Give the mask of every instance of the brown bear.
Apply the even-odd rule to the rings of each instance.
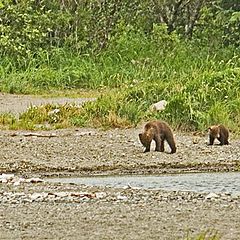
[[[215,138],[216,138],[220,141],[220,145],[228,145],[229,143],[228,139],[229,137],[229,131],[224,125],[220,124],[219,125],[215,125],[211,126],[208,128],[209,132],[209,145],[213,145]]]
[[[176,146],[174,138],[173,133],[170,127],[166,122],[162,121],[154,120],[156,121],[151,121],[146,124],[144,128],[144,132],[139,134],[139,138],[141,143],[142,143],[145,148],[145,152],[149,152],[150,150],[150,146],[153,139],[156,143],[156,146],[155,151],[165,152],[164,151],[164,141],[166,140],[168,143],[171,149],[171,153],[175,153],[176,151]]]

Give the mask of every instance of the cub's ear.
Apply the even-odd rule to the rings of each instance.
[[[139,133],[139,137],[141,138],[142,137],[142,133]]]

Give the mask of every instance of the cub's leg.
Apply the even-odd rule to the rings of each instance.
[[[217,139],[220,141],[220,145],[228,145],[229,143],[227,139],[223,136],[221,136]]]
[[[214,141],[215,138],[210,135],[209,138],[209,145],[213,145]]]

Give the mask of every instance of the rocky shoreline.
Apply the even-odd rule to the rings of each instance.
[[[126,186],[122,188],[98,187],[71,184],[51,183],[46,181],[48,177],[57,176],[92,176],[98,174],[109,175],[118,174],[154,174],[210,171],[235,171],[239,170],[240,155],[238,147],[240,143],[240,139],[232,139],[230,146],[207,146],[207,137],[183,133],[176,133],[177,149],[177,154],[168,154],[169,150],[166,146],[166,153],[152,152],[145,154],[137,136],[141,126],[135,129],[119,129],[104,131],[93,129],[69,129],[44,132],[10,131],[1,131],[0,138],[1,151],[0,156],[0,174],[14,174],[15,181],[2,181],[0,193],[0,233],[1,239],[189,239],[193,239],[202,234],[206,234],[205,240],[209,236],[217,235],[216,239],[239,239],[240,233],[240,196],[233,195],[226,193],[201,193],[176,191],[148,190]]]
[[[71,184],[50,183],[45,181],[40,183],[23,183],[17,187],[12,184],[2,184],[0,194],[0,201],[1,223],[0,227],[1,239],[97,239],[189,239],[188,236],[193,238],[205,233],[210,236],[216,235],[218,239],[238,239],[240,232],[239,224],[240,202],[240,196],[234,196],[224,193],[219,194],[211,193],[201,193],[178,191],[146,190],[139,188],[123,187],[125,188],[92,187],[88,186]]]
[[[10,174],[10,178],[6,181],[6,175],[0,178],[0,239],[117,239],[199,239],[199,234],[204,239],[223,239],[238,240],[240,235],[240,199],[238,195],[232,195],[228,193],[201,193],[181,191],[148,190],[126,186],[122,188],[98,187],[72,184],[54,183],[46,181],[50,177],[84,176],[103,175],[123,175],[179,173],[191,172],[240,171],[240,139],[230,139],[230,146],[207,146],[207,135],[198,135],[191,133],[175,133],[177,148],[177,154],[168,154],[170,148],[166,147],[166,153],[152,152],[145,154],[138,138],[138,133],[142,130],[143,126],[132,129],[115,129],[104,131],[93,129],[70,129],[32,132],[26,131],[0,131],[0,174]],[[31,104],[40,104],[47,100],[37,97],[0,94],[1,112],[10,112],[16,114],[26,110]],[[61,104],[69,99],[53,99]],[[78,99],[80,105],[83,99]]]
[[[0,153],[0,173],[16,173],[24,175],[40,176],[63,175],[61,176],[78,175],[109,174],[154,174],[171,173],[213,171],[240,171],[240,153],[239,149],[240,143],[240,139],[231,139],[230,145],[221,146],[217,145],[211,146],[207,145],[207,136],[196,136],[190,133],[175,133],[177,145],[177,153],[173,154],[169,154],[169,149],[166,144],[166,152],[162,153],[152,151],[144,154],[143,149],[138,138],[138,134],[141,130],[141,125],[137,128],[131,129],[117,129],[104,131],[93,129],[76,129],[54,130],[46,132],[37,131],[33,133],[25,131],[0,131],[0,144],[2,149]]]

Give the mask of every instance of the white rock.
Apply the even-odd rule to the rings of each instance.
[[[95,194],[96,198],[99,199],[105,198],[107,195],[105,192],[98,192],[96,193]]]
[[[117,200],[124,200],[124,201],[128,199],[127,196],[119,195],[117,196]]]
[[[24,178],[20,178],[16,180],[15,180],[13,184],[14,186],[18,186],[23,182],[25,182],[25,179]]]
[[[23,192],[18,192],[20,193],[15,193],[14,196],[18,198],[19,198],[27,195]]]
[[[49,116],[55,114],[59,113],[60,111],[60,109],[55,109],[49,112],[48,113]]]
[[[29,179],[24,180],[29,183],[36,183],[43,182],[45,181],[39,178],[31,178]]]
[[[151,111],[161,111],[165,109],[167,104],[167,101],[166,100],[162,100],[158,102],[151,105],[150,108]]]
[[[214,199],[219,198],[219,195],[218,195],[214,193],[209,193],[206,197],[205,195],[205,199]]]
[[[55,195],[62,198],[65,197],[69,196],[71,194],[68,192],[59,192],[55,193]]]
[[[30,199],[34,201],[38,199],[43,199],[46,195],[43,193],[32,193],[34,194],[30,195]]]
[[[7,183],[9,181],[6,179],[0,179],[0,182],[3,183]]]
[[[19,178],[18,181],[23,182],[27,181],[26,180],[25,178]]]
[[[20,181],[16,181],[12,184],[15,186],[19,186],[20,185]]]
[[[6,174],[2,173],[4,174],[0,175],[0,179],[4,180],[4,179],[8,181],[12,180],[14,178],[14,174]]]

